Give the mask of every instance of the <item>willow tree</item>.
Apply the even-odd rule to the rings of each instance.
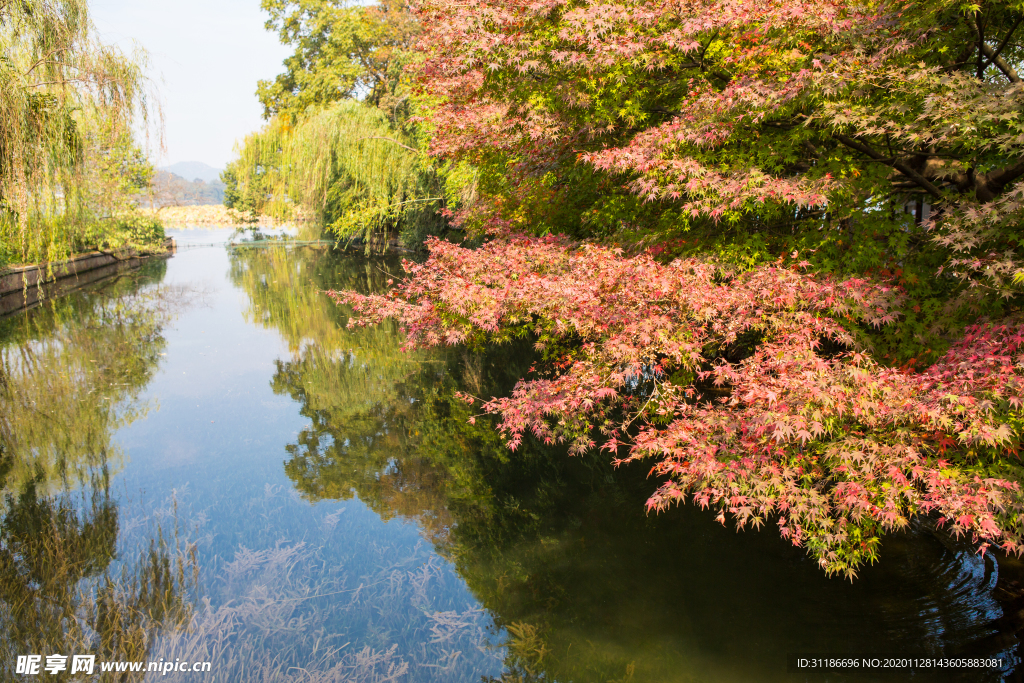
[[[141,54],[128,55],[97,40],[89,17],[85,0],[1,0],[0,5],[0,213],[0,258],[28,261],[53,260],[98,239],[97,224],[111,224],[109,212],[92,193],[102,162],[134,148],[130,127],[135,116],[146,116],[146,97]],[[106,174],[115,177],[119,172],[112,167]]]
[[[284,219],[302,216],[314,219],[320,226],[342,239],[361,239],[369,248],[393,231],[419,235],[439,221],[440,184],[435,171],[418,148],[415,136],[393,125],[382,110],[354,100],[343,100],[326,108],[308,113],[293,125],[286,117],[274,117],[262,130],[247,137],[239,150],[239,159],[228,168],[230,191],[227,204]]]
[[[284,63],[285,71],[273,81],[261,81],[257,92],[269,124],[244,140],[238,158],[225,172],[225,204],[254,216],[260,212],[287,219],[299,215],[313,219],[320,227],[342,239],[361,240],[369,249],[383,245],[397,232],[408,246],[421,244],[425,236],[445,228],[441,213],[445,207],[439,170],[425,154],[424,131],[414,116],[418,99],[410,86],[405,67],[410,60],[418,58],[413,46],[422,29],[409,4],[400,0],[382,0],[372,5],[324,0],[263,0],[262,7],[271,14],[266,26],[277,33],[282,43],[295,49]]]

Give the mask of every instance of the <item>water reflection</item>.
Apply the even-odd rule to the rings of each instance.
[[[89,292],[52,301],[29,312],[0,321],[0,413],[0,437],[10,462],[7,485],[59,486],[82,479],[86,472],[101,465],[117,469],[122,454],[111,438],[118,429],[146,415],[150,407],[135,400],[152,377],[164,346],[162,328],[181,302],[182,292],[153,287],[162,275],[165,264],[160,262]]]
[[[924,527],[886,539],[881,565],[867,569],[855,584],[826,578],[802,552],[784,545],[772,533],[738,533],[712,523],[712,516],[686,507],[654,518],[643,515],[643,502],[653,485],[639,468],[614,471],[602,457],[574,458],[532,442],[512,455],[502,444],[486,418],[470,425],[471,408],[453,397],[458,388],[483,396],[504,394],[529,365],[529,349],[508,347],[478,352],[457,349],[409,356],[398,350],[400,340],[392,327],[348,330],[344,313],[314,291],[328,287],[378,290],[395,265],[303,249],[292,253],[254,250],[234,256],[231,278],[250,295],[250,319],[281,331],[290,346],[289,358],[277,361],[272,389],[297,401],[309,423],[287,447],[286,473],[306,500],[347,499],[356,495],[383,517],[413,518],[494,616],[507,642],[504,681],[720,681],[789,680],[784,657],[789,652],[874,652],[948,654],[1004,654],[1009,671],[1016,663],[1017,638],[999,640],[993,622],[1003,614],[993,596],[996,567]],[[1001,673],[972,673],[966,680],[999,680]]]
[[[772,532],[737,534],[690,507],[649,518],[642,503],[654,485],[640,468],[613,470],[603,457],[577,458],[532,443],[510,454],[487,419],[468,422],[474,409],[453,397],[459,388],[477,395],[502,394],[529,367],[528,347],[405,354],[395,328],[347,329],[345,312],[318,291],[332,286],[378,291],[397,263],[337,255],[318,248],[183,249],[172,262],[168,280],[198,283],[216,276],[206,305],[178,318],[172,327],[150,280],[116,283],[0,324],[0,637],[3,677],[20,653],[81,650],[110,657],[214,662],[213,672],[166,678],[183,681],[550,681],[787,681],[785,653],[800,651],[1011,653],[1020,643],[992,626],[1004,613],[992,596],[1005,583],[996,568],[924,527],[886,540],[882,561],[854,584],[827,578],[799,551],[784,546]],[[123,493],[145,489],[145,502]],[[173,532],[180,527],[194,553]]]
[[[482,675],[501,673],[501,653],[490,620],[453,569],[419,535],[415,525],[398,520],[386,524],[360,501],[339,502],[295,491],[281,469],[281,448],[306,420],[291,399],[269,393],[268,374],[294,362],[352,364],[351,350],[375,354],[376,374],[354,383],[331,385],[351,411],[395,397],[394,385],[414,364],[394,347],[394,331],[349,335],[334,304],[315,290],[338,282],[375,284],[378,272],[351,261],[339,261],[322,249],[247,248],[179,251],[174,277],[195,278],[226,267],[230,283],[243,292],[242,303],[230,285],[211,294],[212,308],[181,322],[172,342],[168,372],[160,377],[161,415],[131,430],[133,462],[147,462],[161,474],[141,480],[150,490],[173,485],[198,548],[202,599],[187,627],[163,636],[154,654],[172,660],[215,662],[210,674],[177,676],[176,681],[367,681],[479,681]]]
[[[353,330],[346,329],[346,314],[321,293],[322,288],[343,286],[364,291],[380,291],[396,262],[338,258],[325,250],[302,249],[290,254],[282,249],[238,253],[232,264],[231,279],[249,294],[248,319],[279,330],[287,341],[291,358],[277,361],[271,385],[275,393],[288,395],[301,405],[301,414],[312,422],[301,431],[296,442],[285,446],[290,457],[284,468],[306,500],[350,499],[358,484],[380,475],[380,484],[374,491],[360,490],[360,498],[386,520],[399,515],[419,516],[424,509],[444,509],[442,500],[433,505],[417,500],[413,490],[430,491],[430,487],[404,486],[395,480],[410,470],[407,462],[400,471],[389,468],[390,453],[408,451],[408,416],[416,410],[404,386],[410,376],[424,372],[440,378],[445,376],[443,361],[420,354],[410,354],[400,351],[395,326]],[[427,530],[446,527],[445,520],[433,519]]]
[[[33,481],[16,493],[6,493],[0,534],[0,668],[9,680],[19,680],[14,670],[18,656],[63,654],[70,662],[73,655],[94,655],[97,661],[147,660],[160,631],[185,624],[191,613],[189,594],[195,580],[195,557],[158,533],[147,547],[118,562],[119,505],[111,498],[105,473],[100,472],[77,494],[41,495]],[[98,680],[138,680],[141,676],[101,675],[97,665]],[[53,679],[62,681],[70,675],[70,665]]]
[[[195,579],[195,558],[171,535],[165,536],[158,527],[143,547],[119,550],[120,505],[110,488],[111,473],[123,465],[123,455],[112,438],[115,431],[147,414],[148,406],[137,398],[155,371],[163,344],[162,330],[180,299],[167,290],[154,287],[164,273],[161,263],[76,296],[58,300],[0,322],[0,514],[0,669],[8,681],[23,678],[14,671],[18,656],[64,654],[94,655],[97,660],[145,660],[161,630],[186,621],[190,615],[189,590]],[[61,681],[70,677],[70,665],[50,678]],[[116,680],[113,674],[98,675],[97,680]]]

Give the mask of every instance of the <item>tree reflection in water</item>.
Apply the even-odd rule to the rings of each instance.
[[[285,471],[308,501],[357,497],[384,518],[413,518],[494,617],[507,644],[503,680],[657,680],[786,680],[784,654],[797,651],[963,653],[993,634],[989,621],[1000,612],[987,582],[984,560],[961,552],[924,528],[887,539],[882,563],[853,584],[826,578],[804,554],[763,533],[736,534],[713,523],[712,516],[688,507],[650,518],[641,511],[652,484],[638,468],[613,469],[604,455],[568,458],[563,450],[530,442],[514,453],[505,448],[488,417],[471,420],[473,409],[454,397],[458,389],[480,396],[505,395],[531,364],[529,345],[472,350],[461,347],[405,354],[395,327],[346,328],[346,310],[334,307],[319,290],[330,288],[381,291],[398,263],[336,255],[316,249],[238,250],[233,257],[232,280],[250,295],[249,320],[280,331],[289,344],[289,358],[277,362],[272,388],[298,402],[309,423],[287,447]]]
[[[144,660],[158,632],[190,617],[189,588],[195,583],[195,559],[174,537],[166,538],[158,529],[145,548],[118,557],[119,504],[110,494],[110,475],[120,467],[124,456],[112,441],[113,432],[147,414],[137,398],[155,372],[164,342],[160,332],[182,300],[183,292],[157,287],[165,264],[159,263],[87,293],[58,300],[0,322],[0,556],[0,669],[8,680],[19,679],[14,670],[17,657],[32,654],[93,654],[99,660]],[[71,668],[53,678],[69,677]],[[98,678],[115,680],[113,673]]]

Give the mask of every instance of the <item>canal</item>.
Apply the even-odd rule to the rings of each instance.
[[[998,564],[922,524],[885,540],[880,561],[851,582],[825,576],[805,553],[784,543],[773,528],[739,533],[692,506],[647,516],[643,503],[656,485],[641,466],[614,469],[601,454],[575,458],[532,442],[510,453],[487,420],[454,396],[459,389],[482,397],[505,393],[533,362],[528,345],[405,353],[396,327],[346,328],[347,312],[321,292],[329,287],[379,292],[400,268],[399,260],[340,253],[321,246],[283,246],[266,241],[230,246],[230,230],[182,230],[175,256],[0,321],[0,472],[4,487],[0,526],[0,666],[13,681],[17,656],[93,654],[98,661],[210,662],[210,671],[112,675],[101,680],[229,681],[722,682],[833,680],[787,671],[787,655],[798,653],[904,653],[1002,657],[1001,671],[917,675],[912,680],[1013,680],[1021,643],[1006,623],[1006,585]],[[80,680],[65,670],[42,678]]]

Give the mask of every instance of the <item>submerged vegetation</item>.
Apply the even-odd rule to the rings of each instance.
[[[0,623],[0,653],[5,658],[0,667],[8,681],[33,680],[15,673],[17,658],[28,653],[92,654],[99,661],[148,659],[161,632],[183,626],[191,616],[197,568],[195,554],[175,536],[166,539],[158,528],[149,545],[128,553],[118,552],[120,516],[119,505],[111,495],[106,473],[99,469],[80,492],[41,493],[32,482],[4,498],[0,523]],[[142,680],[142,675],[101,673],[97,667],[95,681]],[[66,671],[57,680],[71,680]]]
[[[7,263],[54,261],[90,247],[157,249],[163,236],[161,225],[137,212],[133,196],[149,185],[154,170],[133,138],[132,125],[149,117],[143,54],[125,55],[118,49],[99,42],[90,22],[86,0],[63,0],[59,2],[3,2],[0,6],[0,159],[0,267]]]

